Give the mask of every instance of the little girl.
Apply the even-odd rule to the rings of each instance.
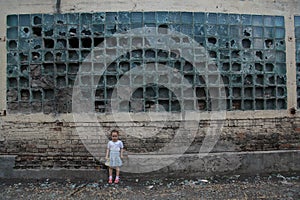
[[[113,168],[117,169],[116,170],[116,177],[114,183],[119,183],[120,167],[122,166],[122,162],[121,158],[123,158],[123,147],[124,149],[123,142],[120,140],[118,140],[119,134],[120,133],[116,130],[112,130],[111,132],[111,136],[112,140],[108,142],[106,154],[106,159],[110,161],[109,164],[109,178],[108,183],[112,184],[112,176]]]

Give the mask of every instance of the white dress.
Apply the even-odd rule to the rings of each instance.
[[[110,155],[109,154],[110,158],[110,167],[118,167],[122,166],[122,161],[120,157],[120,150],[124,148],[123,143],[123,142],[119,140],[115,142],[111,141],[109,141],[107,147],[109,149]]]

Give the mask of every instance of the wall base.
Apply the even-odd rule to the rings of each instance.
[[[249,175],[271,173],[296,172],[300,172],[300,150],[285,150],[283,151],[267,151],[245,152],[237,152],[211,153],[204,157],[199,156],[199,154],[186,154],[180,157],[172,164],[159,170],[147,173],[142,173],[149,161],[154,158],[158,161],[164,162],[167,158],[171,159],[171,155],[149,156],[140,156],[130,155],[126,160],[125,158],[123,169],[127,167],[134,167],[129,164],[137,161],[135,160],[144,161],[141,165],[136,165],[136,173],[122,172],[122,177],[126,177],[126,179],[140,178],[145,177],[149,178],[162,177],[185,177],[198,175],[201,177],[216,175],[233,174],[245,174]],[[76,179],[97,181],[98,180],[107,178],[107,169],[65,169],[61,168],[45,169],[13,169],[15,156],[5,156],[0,156],[1,165],[0,166],[0,178],[9,179],[57,179],[64,180],[68,179],[72,180]]]

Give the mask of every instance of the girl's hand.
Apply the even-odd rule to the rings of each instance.
[[[124,157],[122,154],[121,156],[120,156],[122,160]]]

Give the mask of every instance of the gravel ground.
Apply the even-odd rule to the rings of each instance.
[[[53,199],[140,199],[223,199],[290,199],[300,199],[300,174],[291,174],[287,175],[275,174],[260,176],[259,175],[248,177],[238,175],[228,176],[221,176],[211,177],[204,179],[183,179],[185,178],[173,179],[167,178],[148,180],[141,180],[137,179],[127,180],[124,178],[118,185],[114,184],[108,185],[105,179],[98,182],[90,182],[81,180],[73,181],[67,180],[63,181],[47,180],[36,181],[30,180],[0,180],[1,190],[0,195],[0,199]]]

